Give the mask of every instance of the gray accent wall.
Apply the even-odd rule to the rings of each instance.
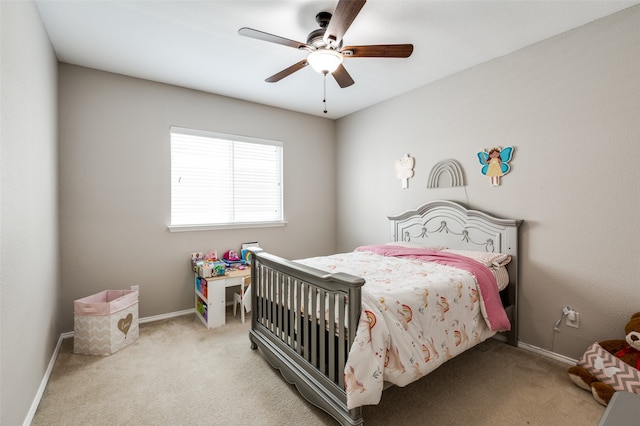
[[[22,424],[38,392],[61,331],[59,326],[60,300],[58,221],[57,136],[57,62],[35,5],[31,2],[10,2],[0,1],[0,12],[0,214],[0,425],[17,425]]]
[[[594,341],[624,337],[624,326],[631,314],[640,310],[640,190],[640,5],[513,53],[473,68],[337,121],[338,159],[338,250],[345,251],[362,244],[380,243],[389,240],[385,215],[399,213],[432,199],[450,199],[507,218],[522,219],[520,257],[520,341],[576,359]],[[500,187],[490,187],[489,178],[482,175],[476,153],[497,146],[513,146],[512,170],[500,180]],[[466,187],[427,189],[431,167],[445,159],[456,159],[464,169]],[[395,176],[394,161],[408,153],[415,158],[415,174],[404,191]],[[563,322],[552,344],[553,326],[567,304],[580,313],[580,328],[568,328]]]

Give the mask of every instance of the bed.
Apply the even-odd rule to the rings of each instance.
[[[252,317],[249,335],[252,349],[260,349],[267,360],[310,402],[327,412],[343,425],[363,425],[363,406],[377,403],[384,388],[390,385],[404,386],[424,376],[449,359],[491,337],[502,339],[511,345],[517,346],[518,257],[518,228],[522,221],[498,218],[447,200],[430,201],[416,209],[388,217],[390,224],[390,241],[385,244],[359,247],[352,252],[291,261],[257,249],[252,250],[252,279],[250,297]]]

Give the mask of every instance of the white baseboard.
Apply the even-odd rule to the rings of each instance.
[[[195,313],[195,308],[191,308],[186,310],[178,311],[170,313],[152,316],[139,319],[139,323],[146,323],[151,322],[168,319],[176,317]]]
[[[23,423],[23,426],[29,426],[31,423],[38,407],[49,380],[58,355],[62,345],[63,340],[74,336],[74,332],[65,332],[60,335],[57,343],[43,378],[27,415]],[[195,308],[148,317],[141,318],[137,321],[140,323],[145,323],[167,319],[195,313]]]
[[[548,350],[518,341],[518,347],[533,352],[537,353],[541,355],[567,364],[574,365],[577,363],[577,360],[552,352]]]
[[[59,338],[42,380],[35,397],[24,421],[23,426],[29,426],[31,423],[39,405],[40,401],[48,383],[51,374],[60,349],[64,338],[62,333]]]

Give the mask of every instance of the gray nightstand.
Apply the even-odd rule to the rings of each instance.
[[[617,391],[614,395],[608,405],[598,425],[599,426],[629,426],[638,425],[640,422],[640,395],[622,391]]]

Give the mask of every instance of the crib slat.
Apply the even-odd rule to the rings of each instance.
[[[304,283],[303,288],[302,303],[303,311],[301,317],[301,331],[303,338],[303,355],[308,362],[309,358],[309,339],[310,319],[309,292],[309,285],[306,283]]]
[[[317,287],[311,287],[311,293],[310,297],[311,309],[310,314],[311,318],[310,325],[311,325],[310,348],[311,357],[310,361],[313,366],[317,368],[317,361],[318,340],[319,328],[321,324],[318,319],[317,305],[318,291]]]
[[[343,374],[346,361],[346,356],[347,350],[346,346],[347,342],[345,334],[345,297],[340,295],[337,297],[338,301],[338,350],[337,354],[338,358],[338,371],[337,376],[339,388],[344,388],[344,374]]]
[[[295,306],[295,296],[297,287],[296,286],[296,280],[293,278],[289,278],[289,286],[290,290],[289,297],[289,302],[287,306],[288,310],[288,315],[289,317],[288,322],[290,327],[289,334],[289,338],[291,347],[295,349],[298,342],[295,339],[296,332],[295,321],[295,312],[291,307]]]
[[[298,316],[295,316],[295,321],[294,323],[297,328],[297,332],[293,331],[296,337],[296,350],[298,354],[302,354],[302,324],[300,324],[298,320],[299,316],[299,310],[298,312]],[[296,280],[295,283],[295,304],[289,309],[296,315],[294,311],[294,307],[298,307],[302,306],[301,300],[302,296],[302,286],[300,281]]]
[[[327,293],[324,289],[320,289],[319,294],[319,326],[321,331],[321,335],[323,337],[326,323],[326,313],[325,315]],[[319,362],[318,367],[321,372],[325,374],[327,373],[326,364],[326,339],[322,337],[319,340],[319,345],[318,349],[319,353]],[[329,329],[327,334],[331,337],[331,330]]]
[[[335,330],[336,325],[335,322],[335,297],[332,293],[329,298],[329,309],[328,328],[329,332],[328,345],[328,352],[329,356],[328,363],[328,375],[331,380],[335,383],[335,363],[336,359],[335,352],[335,340],[333,337]]]

